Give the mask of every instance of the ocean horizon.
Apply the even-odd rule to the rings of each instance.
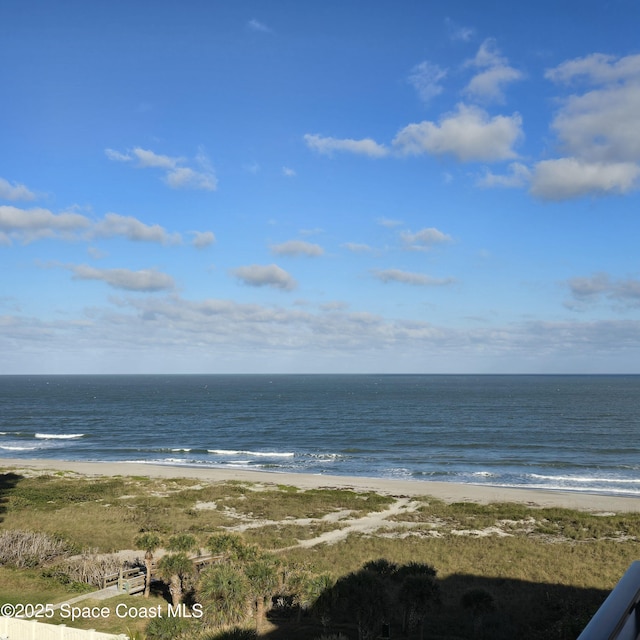
[[[640,375],[510,374],[275,374],[159,374],[147,375],[0,375],[0,457],[150,463],[168,465],[435,481],[633,496],[640,496]]]

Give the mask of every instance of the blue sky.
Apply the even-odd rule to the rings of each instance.
[[[8,0],[0,8],[0,373],[308,372],[543,373],[640,372],[640,308],[640,8],[634,0],[543,2],[276,0],[272,2]]]

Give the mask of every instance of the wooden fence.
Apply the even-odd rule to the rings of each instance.
[[[127,635],[121,634],[117,635],[99,632],[92,630],[85,630],[68,627],[64,625],[52,625],[39,622],[35,620],[29,620],[0,616],[0,640],[129,640]]]

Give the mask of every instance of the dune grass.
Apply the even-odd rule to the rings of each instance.
[[[495,638],[507,637],[516,629],[521,638],[573,638],[640,552],[640,514],[594,514],[563,509],[538,509],[519,504],[449,504],[430,498],[415,498],[416,508],[393,518],[398,526],[369,534],[354,534],[336,544],[288,550],[286,560],[338,578],[359,569],[368,561],[383,558],[399,564],[422,562],[436,567],[443,594],[442,613],[434,620],[431,635],[445,637],[447,627],[464,637],[470,621],[461,615],[459,599],[467,589],[481,587],[492,592],[500,613],[500,625],[492,633]],[[244,540],[275,551],[344,526],[344,521],[333,522],[321,519],[337,512],[356,518],[386,509],[395,498],[368,492],[333,489],[303,490],[287,486],[240,483],[212,483],[186,479],[153,479],[142,477],[85,477],[78,474],[33,472],[8,485],[0,496],[0,531],[18,529],[49,533],[64,538],[74,550],[114,551],[134,548],[134,540],[143,532],[157,533],[165,540],[176,533],[191,532],[202,549],[211,534],[246,524]],[[43,603],[59,601],[78,595],[69,586],[45,577],[41,568],[19,570],[0,565],[0,601]],[[110,620],[101,623],[101,629],[120,633],[125,627],[142,629],[142,621]],[[291,521],[310,518],[308,526]]]

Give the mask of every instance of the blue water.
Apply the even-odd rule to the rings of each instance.
[[[279,375],[209,375],[162,376],[0,376],[0,457],[124,461],[321,474],[367,476],[568,490],[640,496],[640,376],[597,376]]]

